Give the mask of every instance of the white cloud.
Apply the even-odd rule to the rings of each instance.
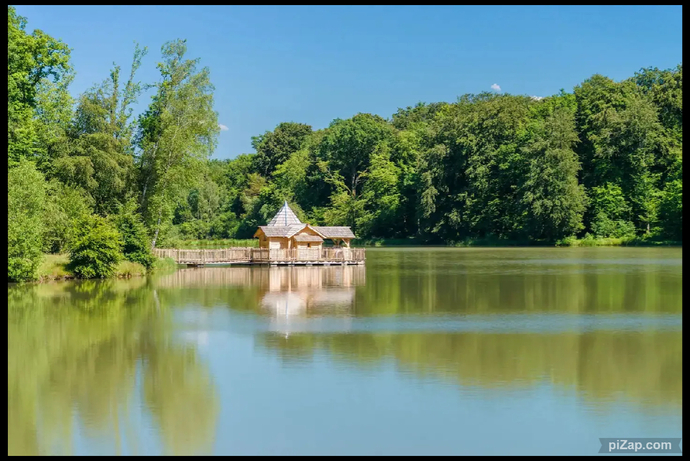
[[[497,84],[495,83],[491,85],[491,89],[492,89],[499,92],[501,91],[501,87]]]
[[[530,96],[532,100],[538,101],[545,98],[542,97],[536,96],[535,96]]]
[[[219,127],[221,131],[228,131],[229,129],[228,127],[222,124],[219,124]]]

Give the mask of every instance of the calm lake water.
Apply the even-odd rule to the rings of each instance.
[[[481,249],[367,249],[367,266],[301,267],[214,267],[180,270],[171,274],[126,280],[67,282],[8,288],[8,435],[11,454],[597,454],[600,437],[682,437],[682,250],[677,248]]]

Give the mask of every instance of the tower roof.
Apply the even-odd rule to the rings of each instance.
[[[288,226],[300,224],[303,224],[297,217],[293,211],[289,208],[287,201],[285,201],[282,207],[268,224],[268,226],[274,227],[275,226]]]

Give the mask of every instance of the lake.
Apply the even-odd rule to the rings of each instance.
[[[366,266],[296,267],[228,267],[184,268],[173,273],[126,280],[66,282],[8,287],[8,453],[14,454],[597,454],[600,437],[682,437],[682,250],[678,248],[368,248]]]

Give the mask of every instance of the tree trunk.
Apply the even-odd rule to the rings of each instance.
[[[152,243],[152,249],[154,249],[156,244],[157,239],[159,234],[161,218],[162,214],[162,210],[160,210],[159,213],[158,221],[157,222],[156,229]]]

